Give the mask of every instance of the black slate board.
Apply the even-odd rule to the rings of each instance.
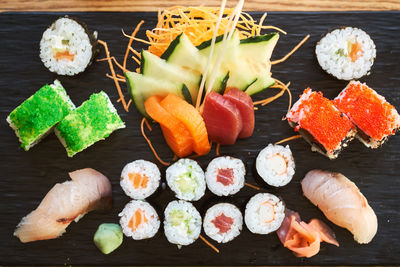
[[[134,241],[125,237],[123,245],[111,255],[103,256],[92,243],[93,234],[101,222],[118,222],[118,214],[129,200],[119,187],[119,176],[124,164],[139,158],[156,161],[140,134],[138,113],[132,108],[130,113],[125,113],[120,104],[115,103],[118,97],[112,81],[104,76],[108,71],[107,63],[95,63],[85,73],[75,77],[57,77],[46,70],[38,57],[41,34],[50,23],[62,14],[58,13],[2,13],[0,17],[0,149],[1,153],[0,206],[0,236],[2,245],[0,251],[0,264],[95,265],[285,265],[311,264],[315,265],[400,264],[400,229],[399,200],[400,186],[397,169],[400,158],[400,137],[393,137],[381,149],[371,150],[354,140],[336,160],[331,161],[316,153],[311,152],[309,145],[302,140],[291,141],[290,145],[296,161],[297,169],[294,179],[287,187],[276,189],[267,186],[254,176],[254,162],[258,151],[268,144],[293,135],[293,130],[281,119],[287,109],[287,95],[256,112],[256,127],[254,135],[250,139],[238,141],[235,146],[221,147],[221,153],[242,158],[246,164],[248,172],[246,178],[248,182],[256,183],[267,191],[281,196],[289,208],[299,211],[303,219],[321,218],[335,230],[340,248],[324,243],[319,254],[311,259],[295,258],[289,250],[283,248],[275,234],[264,236],[251,234],[246,228],[234,242],[218,246],[222,253],[217,254],[201,241],[179,250],[176,246],[169,244],[161,231],[152,240]],[[345,86],[345,82],[336,80],[322,71],[318,65],[313,51],[315,43],[327,31],[335,27],[349,25],[365,29],[373,38],[377,47],[377,58],[371,75],[362,79],[400,109],[399,73],[400,43],[400,12],[336,13],[272,13],[268,14],[268,23],[285,29],[289,34],[281,37],[272,59],[279,59],[307,34],[311,34],[310,40],[286,62],[272,68],[274,76],[286,82],[291,81],[294,101],[306,86],[323,91],[327,97],[332,98]],[[73,101],[78,105],[92,93],[103,89],[109,94],[127,125],[126,129],[115,132],[105,141],[99,143],[70,159],[53,133],[29,152],[22,151],[13,132],[7,125],[5,119],[9,112],[44,84],[56,78],[60,78]],[[68,179],[67,172],[85,167],[92,167],[104,173],[112,181],[114,206],[111,212],[106,214],[93,212],[87,215],[78,223],[72,223],[60,239],[23,244],[11,234],[22,217],[37,207],[43,197],[54,184]],[[378,216],[379,230],[373,241],[367,245],[358,245],[349,232],[328,222],[320,211],[303,196],[299,182],[308,170],[319,168],[341,172],[353,180],[367,198]],[[155,13],[72,13],[88,24],[90,29],[99,31],[99,38],[108,42],[112,54],[121,60],[128,40],[122,37],[121,28],[129,33],[142,18],[146,21],[144,29],[155,27]],[[203,215],[209,205],[218,201],[228,201],[236,204],[244,211],[245,203],[257,192],[250,188],[245,188],[236,195],[228,198],[217,198],[209,192],[195,205]],[[161,216],[167,203],[173,199],[172,193],[168,189],[160,190],[149,199]],[[154,127],[151,138],[164,159],[172,158],[172,154],[164,143],[158,127]],[[215,155],[213,150],[210,155],[199,159],[205,169],[209,160]],[[256,98],[264,98],[277,92],[270,89]]]

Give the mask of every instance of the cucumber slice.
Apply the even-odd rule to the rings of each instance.
[[[156,95],[165,96],[171,93],[179,96],[184,98],[184,94],[185,86],[183,83],[176,83],[165,80],[156,79],[152,77],[147,77],[141,74],[134,72],[125,72],[128,89],[131,93],[132,98],[137,109],[141,114],[147,117],[148,116],[145,110],[144,103],[149,96]]]
[[[196,101],[198,91],[199,87],[198,86],[201,79],[201,74],[193,72],[192,70],[182,68],[182,67],[167,63],[166,61],[151,53],[142,49],[141,58],[141,72],[144,76],[149,77],[157,78],[168,81],[173,82],[184,83],[189,91],[193,101]]]
[[[197,72],[202,73],[206,63],[204,58],[199,54],[199,50],[192,43],[184,33],[182,33],[173,40],[165,52],[161,56],[162,59],[165,59],[168,63],[197,71]]]
[[[247,88],[245,92],[249,95],[253,95],[262,91],[266,89],[275,84],[275,80],[274,79],[270,77],[270,73],[267,73],[269,74],[260,77],[252,84]]]

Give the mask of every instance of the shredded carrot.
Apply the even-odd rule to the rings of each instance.
[[[118,74],[116,75],[118,78],[125,79],[125,76]]]
[[[117,103],[121,102],[121,98],[120,97],[117,101]]]
[[[220,144],[217,144],[216,147],[216,156],[219,156],[220,154],[219,150],[220,148]]]
[[[111,58],[110,59],[110,54],[107,43],[101,40],[98,40],[98,43],[104,46],[104,47],[108,61],[110,70],[112,74],[113,79],[117,88],[118,93],[124,108],[127,113],[129,110],[129,109],[126,103],[124,96],[120,87],[119,82],[116,78],[116,75]]]
[[[259,105],[260,103],[263,107],[264,106],[272,102],[282,96],[286,90],[285,89],[284,87],[279,84],[269,87],[272,88],[278,88],[282,90],[274,96],[261,100],[257,101],[256,100],[253,104],[255,105]],[[290,86],[290,82],[289,81],[286,85],[286,87],[288,87]]]
[[[121,82],[124,82],[125,84],[126,80],[125,79],[117,77],[114,78],[113,76],[107,73],[106,76],[107,77],[111,79],[115,79]],[[120,102],[120,101],[121,100],[117,101]]]
[[[259,191],[260,189],[261,191],[261,188],[256,186],[249,183],[245,183],[245,185]]]
[[[113,56],[110,58],[114,61],[118,68],[119,68],[124,72],[125,72],[128,70],[125,68],[119,63],[118,62],[114,56]]]
[[[282,86],[282,88],[288,92],[289,98],[289,103],[287,113],[289,112],[291,107],[292,101],[292,96],[290,90],[287,85],[284,84],[284,83],[277,79],[274,79],[278,84]],[[289,82],[288,84],[290,84]]]
[[[143,136],[147,142],[154,155],[160,163],[166,166],[169,166],[170,164],[170,163],[163,161],[158,155],[153,146],[151,142],[146,135],[143,127],[145,122],[147,122],[146,118],[143,118],[141,122],[141,132]]]
[[[129,39],[129,40],[126,51],[125,52],[123,63],[123,69],[126,69],[126,64],[130,48],[132,44],[133,40],[134,39]],[[134,37],[137,33],[139,30],[141,26],[144,22],[144,20],[141,20],[134,30],[131,35],[131,37]]]
[[[219,253],[219,249],[218,249],[208,241],[201,235],[199,235],[199,236],[204,243],[210,247],[216,252]]]
[[[301,135],[295,135],[293,136],[292,136],[288,138],[286,138],[275,143],[275,145],[281,144],[285,142],[301,138],[303,136]]]
[[[140,65],[141,63],[139,59],[138,59],[134,56],[132,56],[132,58],[136,63]]]
[[[129,109],[130,104],[132,103],[132,99],[131,98],[128,102],[127,106]]]
[[[271,63],[272,65],[281,63],[282,62],[283,62],[299,49],[309,38],[311,36],[308,34],[307,36],[303,38],[303,40],[299,43],[287,54],[282,58],[278,60],[272,61]]]
[[[258,107],[253,107],[254,110],[258,110]]]

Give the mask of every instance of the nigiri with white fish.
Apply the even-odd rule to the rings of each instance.
[[[87,213],[94,210],[102,210],[111,208],[112,202],[112,191],[110,182],[108,178],[96,170],[90,168],[87,168],[68,173],[72,180],[55,184],[52,188],[46,195],[36,209],[23,218],[16,228],[14,235],[19,238],[22,243],[30,242],[40,240],[44,240],[57,238],[63,234],[72,221],[76,222]]]
[[[303,192],[306,197],[323,212],[328,219],[339,226],[346,228],[353,234],[356,241],[361,244],[365,244],[371,242],[377,231],[378,224],[376,215],[366,199],[355,184],[343,175],[339,173],[335,173],[321,170],[312,170],[307,173],[305,177],[301,182]]]

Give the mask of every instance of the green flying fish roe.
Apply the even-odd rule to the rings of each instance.
[[[119,116],[106,93],[102,92],[96,94],[92,94],[89,99],[62,120],[56,128],[56,132],[62,142],[66,148],[67,152],[70,157],[83,150],[100,140],[102,140],[106,138],[114,131],[121,128],[125,128],[125,125]]]
[[[75,107],[68,96],[65,90],[59,82],[55,81],[53,85],[45,85],[33,95],[27,99],[18,107],[11,112],[7,119],[10,125],[15,131],[20,140],[22,149],[27,150],[36,143],[60,121],[74,109]]]

